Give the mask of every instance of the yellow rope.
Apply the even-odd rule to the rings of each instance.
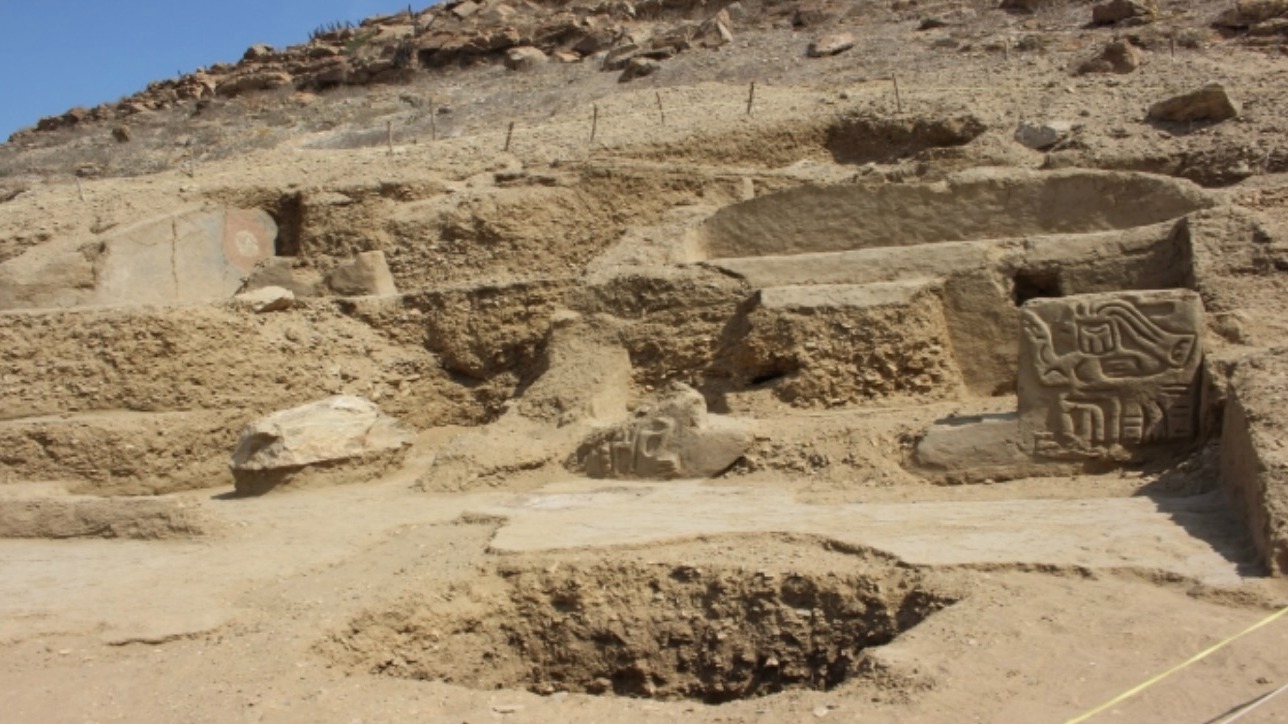
[[[1288,614],[1288,605],[1242,631],[1213,645],[1178,665],[1150,679],[1091,710],[1073,719],[1068,720],[1067,724],[1079,724],[1139,693],[1175,673],[1204,658],[1234,641]]]

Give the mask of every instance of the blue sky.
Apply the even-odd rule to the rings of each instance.
[[[76,105],[91,107],[142,90],[147,83],[222,61],[237,61],[249,45],[260,43],[283,46],[306,41],[311,30],[325,23],[345,20],[358,21],[367,16],[406,10],[408,0],[217,0],[199,3],[188,0],[0,0],[0,28],[5,32],[0,47],[0,143],[17,129],[32,125],[41,117],[59,114]],[[417,12],[431,4],[429,0],[416,0],[411,4]]]

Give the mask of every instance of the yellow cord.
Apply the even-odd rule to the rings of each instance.
[[[1068,720],[1067,724],[1079,724],[1139,693],[1175,673],[1204,658],[1234,641],[1278,619],[1288,613],[1288,605],[1244,630],[1215,644],[1180,664],[1150,679],[1091,710],[1073,719]]]

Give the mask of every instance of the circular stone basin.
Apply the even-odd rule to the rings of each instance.
[[[1035,235],[1087,233],[1144,226],[1164,222],[1213,205],[1214,201],[1193,183],[1168,177],[1136,173],[1077,170],[1043,172],[987,168],[959,173],[940,183],[909,184],[806,186],[766,195],[723,208],[708,218],[697,232],[698,256],[709,259],[826,252],[951,241],[1015,238]]]

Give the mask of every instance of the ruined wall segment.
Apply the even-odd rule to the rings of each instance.
[[[89,239],[65,239],[27,252],[0,265],[0,309],[64,308],[82,306],[112,306],[214,301],[232,297],[259,263],[276,255],[277,224],[269,214],[259,209],[219,208],[215,209],[191,209],[110,231]]]
[[[1272,576],[1288,576],[1288,451],[1283,442],[1288,429],[1288,348],[1281,347],[1252,357],[1240,363],[1230,381],[1229,396],[1225,408],[1221,445],[1220,472],[1221,484],[1231,495],[1245,520],[1253,544]]]

